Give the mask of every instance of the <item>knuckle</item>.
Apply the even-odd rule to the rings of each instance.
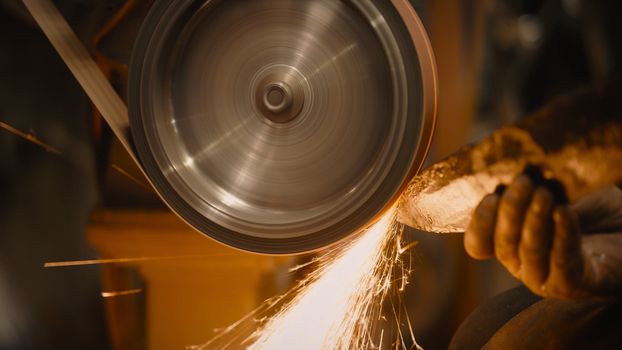
[[[476,209],[474,213],[474,218],[482,218],[487,216],[490,215],[491,212],[491,208],[483,203],[481,203]]]
[[[534,203],[542,209],[552,206],[553,202],[553,197],[551,193],[547,188],[543,187],[539,187],[535,190],[534,197]]]
[[[495,237],[495,243],[499,250],[514,250],[518,248],[519,236],[513,232],[509,231],[505,231],[503,232],[499,232]]]
[[[514,195],[523,196],[530,193],[533,189],[533,184],[531,180],[526,176],[520,174],[514,181],[506,193],[510,195]]]
[[[537,251],[543,249],[543,243],[541,238],[539,234],[540,234],[539,230],[531,228],[526,228],[523,232],[520,244],[522,249],[529,251]]]
[[[501,202],[500,207],[499,215],[504,215],[508,220],[513,221],[513,224],[518,224],[517,220],[522,220],[522,218],[526,213],[528,209],[530,199],[528,194],[523,194],[515,192],[508,192],[507,197],[504,197]]]
[[[545,233],[538,231],[539,232],[534,232],[523,234],[520,243],[520,247],[521,251],[524,251],[526,255],[530,256],[539,257],[548,256],[552,254],[551,250],[551,246],[549,242],[546,238]]]
[[[529,207],[527,212],[527,216],[531,222],[532,225],[544,226],[546,222],[553,221],[550,213],[550,207],[548,203],[544,203],[540,201],[532,201]]]
[[[526,196],[520,189],[516,189],[512,191],[510,190],[506,192],[503,197],[502,202],[503,207],[509,210],[510,209],[514,210],[518,206],[522,204],[525,200]]]
[[[488,210],[490,210],[497,206],[496,205],[498,201],[498,196],[495,194],[488,194],[482,201],[480,205],[481,206]]]

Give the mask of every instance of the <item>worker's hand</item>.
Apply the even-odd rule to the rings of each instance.
[[[603,235],[582,236],[577,213],[567,205],[558,203],[550,186],[539,186],[528,175],[519,175],[502,193],[496,193],[486,196],[475,210],[469,227],[465,233],[464,242],[467,253],[478,260],[495,256],[511,274],[520,280],[534,293],[546,297],[579,299],[581,298],[618,297],[622,296],[622,233]]]

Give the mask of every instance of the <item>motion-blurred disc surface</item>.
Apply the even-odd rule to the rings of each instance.
[[[288,253],[312,250],[330,244],[370,223],[394,201],[408,179],[419,166],[427,149],[432,121],[425,103],[426,83],[422,65],[409,22],[418,19],[405,17],[394,1],[276,0],[168,1],[156,2],[139,35],[132,63],[129,96],[132,130],[137,151],[148,174],[169,205],[197,229],[227,244],[247,250],[268,253]]]

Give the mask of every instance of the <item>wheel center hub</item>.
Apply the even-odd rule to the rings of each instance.
[[[255,87],[255,101],[260,114],[272,123],[282,124],[290,122],[300,115],[305,97],[305,93],[300,83],[300,79],[295,72],[278,71],[264,76]]]

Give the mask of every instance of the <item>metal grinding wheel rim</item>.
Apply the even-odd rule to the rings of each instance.
[[[178,1],[156,1],[145,21],[135,44],[130,71],[129,101],[131,126],[135,146],[146,172],[168,205],[190,224],[207,235],[231,246],[250,251],[273,254],[306,252],[327,246],[372,223],[395,202],[408,180],[418,171],[426,154],[433,128],[436,91],[433,61],[427,38],[414,12],[407,1],[264,0]]]

